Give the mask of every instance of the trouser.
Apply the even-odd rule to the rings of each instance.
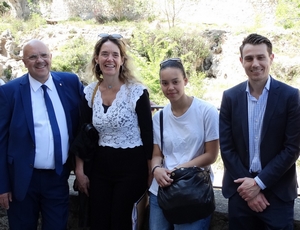
[[[69,169],[65,165],[61,175],[56,174],[55,170],[34,169],[29,187],[26,196],[23,201],[17,201],[13,196],[13,200],[10,204],[10,207],[7,213],[8,213],[9,224],[10,230],[30,230],[37,229],[39,215],[41,212],[42,222],[42,230],[66,230],[67,228],[69,204],[69,185],[68,185]]]
[[[148,171],[147,160],[142,147],[138,147],[129,149],[116,149],[108,147],[100,147],[98,153],[94,156],[90,180],[90,191],[91,213],[91,230],[97,230],[101,229],[108,230],[132,230],[132,225],[131,216],[134,203],[140,198],[147,188],[147,179]]]
[[[269,190],[270,191],[264,191],[264,195],[270,204],[263,212],[256,212],[251,210],[247,204],[247,202],[243,200],[239,194],[237,193],[230,198],[229,199],[228,209],[229,211],[228,215],[229,219],[229,230],[243,229],[244,230],[274,230],[278,229],[283,230],[293,230],[294,214],[294,200],[286,202],[279,199],[273,192]]]
[[[157,196],[151,193],[150,192],[150,197],[149,201],[150,205],[149,229],[150,230],[208,230],[210,225],[211,217],[211,215],[206,218],[192,222],[193,223],[179,224],[172,224],[168,222],[166,218],[165,218],[162,210],[159,206],[157,200]]]

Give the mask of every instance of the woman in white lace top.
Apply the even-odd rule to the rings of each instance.
[[[84,89],[86,103],[92,110],[92,122],[99,134],[99,148],[91,162],[91,171],[89,176],[84,174],[84,161],[76,156],[76,168],[75,172],[79,190],[90,197],[91,215],[90,221],[91,229],[120,230],[128,230],[132,229],[131,217],[133,205],[142,195],[147,188],[148,169],[147,160],[151,160],[153,147],[152,117],[148,91],[134,76],[132,72],[129,68],[129,58],[126,52],[126,47],[121,35],[115,34],[100,34],[100,40],[95,44],[93,57],[91,63],[91,70],[97,81],[90,84]]]

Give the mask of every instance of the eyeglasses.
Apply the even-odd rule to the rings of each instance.
[[[115,39],[119,39],[123,38],[123,36],[119,34],[111,34],[105,33],[101,33],[97,36],[101,38],[106,38],[110,37]]]
[[[36,54],[32,55],[26,58],[29,59],[27,60],[34,62],[38,60],[40,58],[44,60],[48,59],[50,56],[48,53],[43,53],[38,55]]]
[[[180,63],[181,65],[182,63],[182,62],[180,58],[170,58],[168,59],[167,59],[163,61],[160,63],[160,67],[161,67],[165,64],[171,61]]]

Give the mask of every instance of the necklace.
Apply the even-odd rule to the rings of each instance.
[[[110,85],[109,84],[107,88],[110,89],[113,87]]]

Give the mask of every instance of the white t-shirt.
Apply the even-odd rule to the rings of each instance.
[[[171,110],[171,105],[169,104],[163,108],[163,145],[164,165],[163,167],[171,170],[175,167],[179,165],[190,161],[196,157],[204,153],[205,142],[208,142],[214,140],[219,139],[219,117],[217,109],[209,103],[194,97],[191,105],[185,113],[179,117],[174,116]],[[157,112],[153,117],[154,143],[161,147],[159,112]],[[154,178],[149,190],[153,195],[157,195],[158,185]],[[213,181],[213,173],[211,169],[211,178]]]

